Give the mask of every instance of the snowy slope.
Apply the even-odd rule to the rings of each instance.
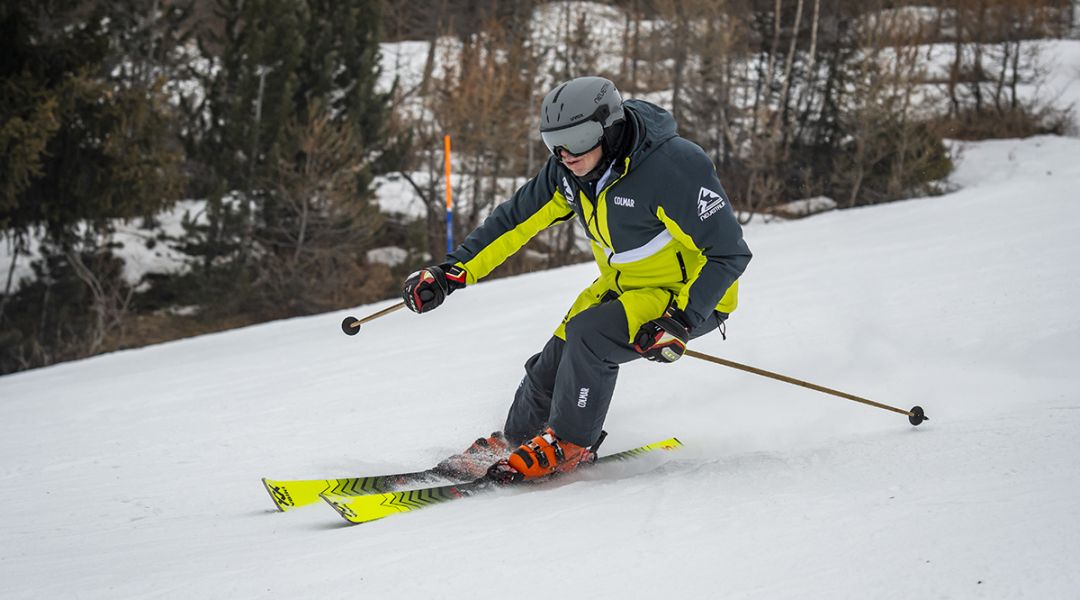
[[[755,598],[1076,598],[1080,593],[1080,379],[1080,265],[1080,139],[1044,137],[967,145],[950,195],[747,228],[754,254],[726,343],[717,334],[696,342],[695,348],[905,407],[921,403],[933,419],[914,430],[904,417],[687,358],[674,365],[626,365],[609,419],[609,453],[677,434],[687,447],[662,459],[599,469],[539,490],[499,493],[351,528],[324,505],[277,514],[258,479],[360,475],[423,467],[499,426],[527,357],[543,344],[578,290],[594,278],[595,266],[584,265],[473,286],[427,316],[399,312],[369,324],[353,339],[339,333],[340,313],[284,321],[0,377],[0,598],[142,598],[368,597],[419,592],[441,597],[535,593],[601,598],[696,597]],[[391,303],[387,302],[352,311],[363,316]]]

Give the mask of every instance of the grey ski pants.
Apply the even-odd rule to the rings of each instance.
[[[525,364],[526,373],[517,390],[504,427],[504,433],[513,444],[521,443],[550,426],[560,438],[582,446],[591,446],[599,437],[609,409],[619,370],[619,365],[642,357],[626,342],[627,316],[621,302],[607,301],[582,311],[567,322],[565,331],[566,341],[553,336],[539,353],[529,358]],[[728,315],[716,312],[690,334],[692,340],[718,328]]]

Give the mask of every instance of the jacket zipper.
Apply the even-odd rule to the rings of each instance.
[[[688,280],[687,269],[681,251],[676,251],[676,255],[679,265],[681,272],[682,279],[681,283],[686,283]]]
[[[607,191],[624,177],[628,173],[629,167],[629,156],[624,161],[623,168],[619,176],[608,183],[603,189],[598,190],[595,197],[590,196],[588,192],[588,185],[583,185],[579,191],[591,204],[592,208],[592,216],[586,219],[586,229],[589,230],[591,224],[592,230],[595,234],[595,239],[599,241],[610,250],[614,251],[612,244],[604,238],[600,231],[598,219],[598,211],[600,203],[600,198],[605,196]]]
[[[629,156],[624,161],[623,168],[618,177],[611,181],[602,189],[598,190],[593,205],[594,210],[593,215],[596,232],[601,241],[614,253],[613,244],[609,241],[604,239],[600,232],[598,218],[598,211],[601,199],[606,197],[606,192],[612,188],[617,183],[629,172]],[[609,259],[609,267],[610,265],[610,257]]]
[[[581,187],[578,194],[591,204],[592,215],[585,219],[586,231],[595,234],[593,239],[602,243],[610,252],[607,256],[608,266],[615,272],[614,284],[620,294],[624,292],[619,283],[622,271],[612,265],[611,261],[614,251],[611,243],[602,236],[599,226],[598,212],[600,201],[600,197],[605,196],[607,191],[625,176],[629,169],[629,158],[625,158],[622,173],[615,179],[607,184],[603,189],[598,191],[595,198],[589,195],[587,185]],[[585,206],[582,202],[582,211],[585,212]]]

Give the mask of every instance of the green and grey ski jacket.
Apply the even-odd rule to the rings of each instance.
[[[555,224],[576,217],[585,229],[602,276],[578,298],[564,322],[614,291],[627,309],[629,339],[641,324],[660,315],[671,301],[686,313],[693,328],[718,311],[730,314],[737,306],[738,280],[752,256],[711,160],[699,146],[677,135],[674,118],[664,109],[642,100],[627,100],[624,105],[633,135],[632,150],[621,164],[615,164],[596,183],[595,189],[582,183],[554,157],[550,157],[537,176],[518,189],[511,198],[500,206],[446,258],[465,270],[468,285],[482,279],[539,232]],[[563,338],[561,326],[555,334]]]

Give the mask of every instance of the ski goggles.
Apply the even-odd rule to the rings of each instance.
[[[595,120],[589,120],[564,128],[541,132],[541,136],[546,146],[556,158],[561,158],[559,150],[564,150],[572,156],[579,156],[587,153],[599,146],[603,137],[604,132],[602,124]]]

